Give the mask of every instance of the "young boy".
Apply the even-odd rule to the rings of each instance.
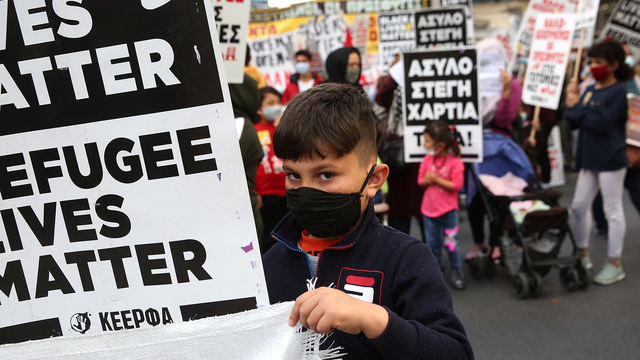
[[[370,200],[388,177],[388,166],[376,165],[375,128],[370,103],[358,88],[343,84],[327,83],[302,92],[290,102],[274,135],[274,153],[284,160],[288,205],[291,211],[271,233],[277,243],[264,255],[263,262],[271,303],[296,300],[288,323],[293,326],[300,320],[302,325],[318,333],[331,334],[322,348],[342,347],[343,359],[473,359],[473,353],[462,325],[453,311],[451,296],[429,248],[420,241],[379,223]],[[316,290],[307,291],[307,279],[314,279]]]

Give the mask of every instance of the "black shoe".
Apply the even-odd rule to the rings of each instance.
[[[465,288],[466,284],[464,279],[464,275],[462,272],[458,272],[454,271],[451,275],[451,281],[453,288],[457,290],[461,290]]]
[[[608,229],[604,228],[598,228],[597,231],[597,236],[602,239],[607,240],[608,238]]]

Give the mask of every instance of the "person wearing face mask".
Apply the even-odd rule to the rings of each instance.
[[[336,50],[329,54],[325,62],[325,65],[328,77],[327,82],[350,84],[360,89],[363,89],[359,82],[361,73],[361,57],[359,51],[353,47],[345,47]]]
[[[460,158],[460,150],[455,141],[454,135],[445,121],[428,121],[423,134],[424,140],[423,144],[427,152],[421,163],[417,180],[419,185],[425,188],[421,209],[423,218],[425,237],[427,243],[431,249],[438,264],[442,270],[441,260],[442,248],[444,247],[449,256],[451,283],[454,289],[460,290],[466,287],[464,278],[460,251],[457,240],[459,221],[459,194],[464,182],[464,165]]]
[[[618,42],[611,40],[606,40],[593,46],[588,53],[590,60],[590,72],[597,83],[586,88],[584,95],[580,98],[578,82],[572,78],[566,90],[566,118],[571,128],[580,130],[576,158],[576,167],[580,170],[571,206],[572,212],[571,221],[582,265],[586,269],[593,267],[588,250],[588,242],[592,225],[591,205],[599,189],[605,205],[604,210],[609,223],[608,238],[608,259],[603,268],[593,279],[595,283],[603,285],[611,284],[626,278],[620,261],[626,229],[626,224],[623,204],[624,182],[629,162],[626,153],[626,137],[625,128],[627,117],[627,102],[625,82],[632,76],[632,70],[625,62],[624,50]]]
[[[263,158],[256,172],[256,184],[255,191],[258,195],[258,206],[263,222],[263,232],[260,245],[261,252],[264,254],[275,242],[269,235],[278,222],[288,213],[285,190],[285,174],[282,168],[282,161],[274,154],[272,138],[283,111],[281,94],[273,87],[265,87],[259,90],[261,107],[257,112],[260,120],[254,125],[263,150]]]
[[[318,73],[311,71],[312,54],[307,50],[301,50],[295,53],[295,63],[296,73],[292,74],[285,90],[282,95],[282,102],[284,106],[296,95],[301,92],[309,89],[324,81],[324,80]]]

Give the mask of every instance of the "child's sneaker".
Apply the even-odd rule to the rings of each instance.
[[[621,265],[617,266],[617,267],[611,263],[607,262],[604,266],[602,270],[593,278],[593,282],[602,285],[607,285],[612,284],[625,278],[625,274],[623,270]]]
[[[591,270],[593,266],[591,259],[588,253],[583,257],[580,257],[580,261],[583,268],[587,270]]]
[[[451,275],[451,282],[454,289],[459,290],[464,289],[466,286],[463,273],[461,272],[453,271]]]

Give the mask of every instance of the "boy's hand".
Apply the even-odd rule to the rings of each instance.
[[[368,339],[379,337],[386,328],[389,318],[387,311],[381,306],[364,302],[336,289],[322,287],[302,294],[296,300],[289,319],[289,325],[293,326],[300,320],[303,326],[318,333],[327,334],[336,329],[349,334],[356,334],[363,333]]]

